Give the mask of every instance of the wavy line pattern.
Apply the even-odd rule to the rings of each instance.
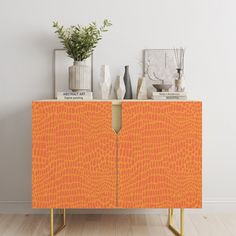
[[[201,106],[201,102],[122,102],[122,128],[118,135],[112,130],[112,102],[92,102],[33,102],[32,109],[32,204],[34,208],[165,208],[193,208],[202,207],[201,152],[202,139]]]
[[[202,206],[202,115],[200,102],[122,102],[122,129],[119,134],[118,167],[119,179],[118,184],[119,188],[118,191],[119,195],[118,204],[120,208],[198,208]]]
[[[116,136],[111,128],[111,103],[107,102],[33,102],[32,115],[32,136],[33,140],[32,153],[32,204],[34,208],[112,208],[116,207],[116,155]]]

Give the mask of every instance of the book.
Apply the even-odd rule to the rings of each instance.
[[[92,97],[80,96],[66,96],[62,97],[58,97],[57,99],[60,100],[93,100],[93,98]]]
[[[153,92],[152,97],[153,100],[186,100],[187,98],[186,92]]]
[[[187,96],[186,93],[187,92],[153,92],[153,96]]]
[[[60,100],[92,100],[93,98],[93,93],[89,91],[86,91],[82,90],[84,91],[72,92],[57,92],[57,99]]]
[[[152,96],[152,99],[155,100],[187,100],[187,96]]]
[[[57,97],[66,96],[92,96],[92,92],[91,91],[81,90],[82,91],[72,92],[57,92]]]

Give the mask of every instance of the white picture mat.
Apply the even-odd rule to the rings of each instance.
[[[54,73],[55,97],[56,99],[57,92],[71,92],[71,90],[69,90],[69,77],[68,68],[73,65],[73,59],[69,57],[64,49],[55,49],[54,52]],[[92,92],[93,90],[93,72],[92,74],[93,67],[93,63],[92,56],[85,60],[87,65],[90,66],[91,70],[91,80],[89,81],[87,81],[87,86]]]

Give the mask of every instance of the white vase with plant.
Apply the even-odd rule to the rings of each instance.
[[[84,90],[88,89],[86,86],[86,82],[91,75],[89,66],[86,64],[85,60],[91,56],[94,50],[97,45],[98,41],[102,39],[102,33],[107,31],[111,24],[109,20],[105,19],[101,27],[98,27],[94,21],[87,26],[74,25],[67,28],[61,25],[57,22],[53,22],[53,26],[56,30],[55,32],[63,45],[65,50],[69,57],[70,57],[74,60],[74,64],[69,68],[69,88],[73,91]]]

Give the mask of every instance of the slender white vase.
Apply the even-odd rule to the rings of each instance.
[[[112,87],[111,78],[110,74],[109,65],[102,65],[101,68],[101,72],[100,74],[101,80],[99,84],[100,92],[102,100],[103,99],[109,99],[109,97],[111,93]]]
[[[76,91],[81,90],[85,90],[89,89],[87,86],[87,81],[91,80],[90,79],[89,77],[91,76],[90,72],[90,68],[86,63],[85,61],[74,61],[74,63],[73,65],[69,67],[69,90],[70,88],[73,92]]]
[[[126,90],[123,78],[122,76],[118,76],[116,80],[115,87],[115,93],[117,97],[117,99],[121,99],[120,100],[124,98]]]
[[[142,77],[138,79],[137,92],[137,99],[139,99],[142,100],[140,99],[146,100],[148,97],[147,90],[146,81],[145,77]]]

